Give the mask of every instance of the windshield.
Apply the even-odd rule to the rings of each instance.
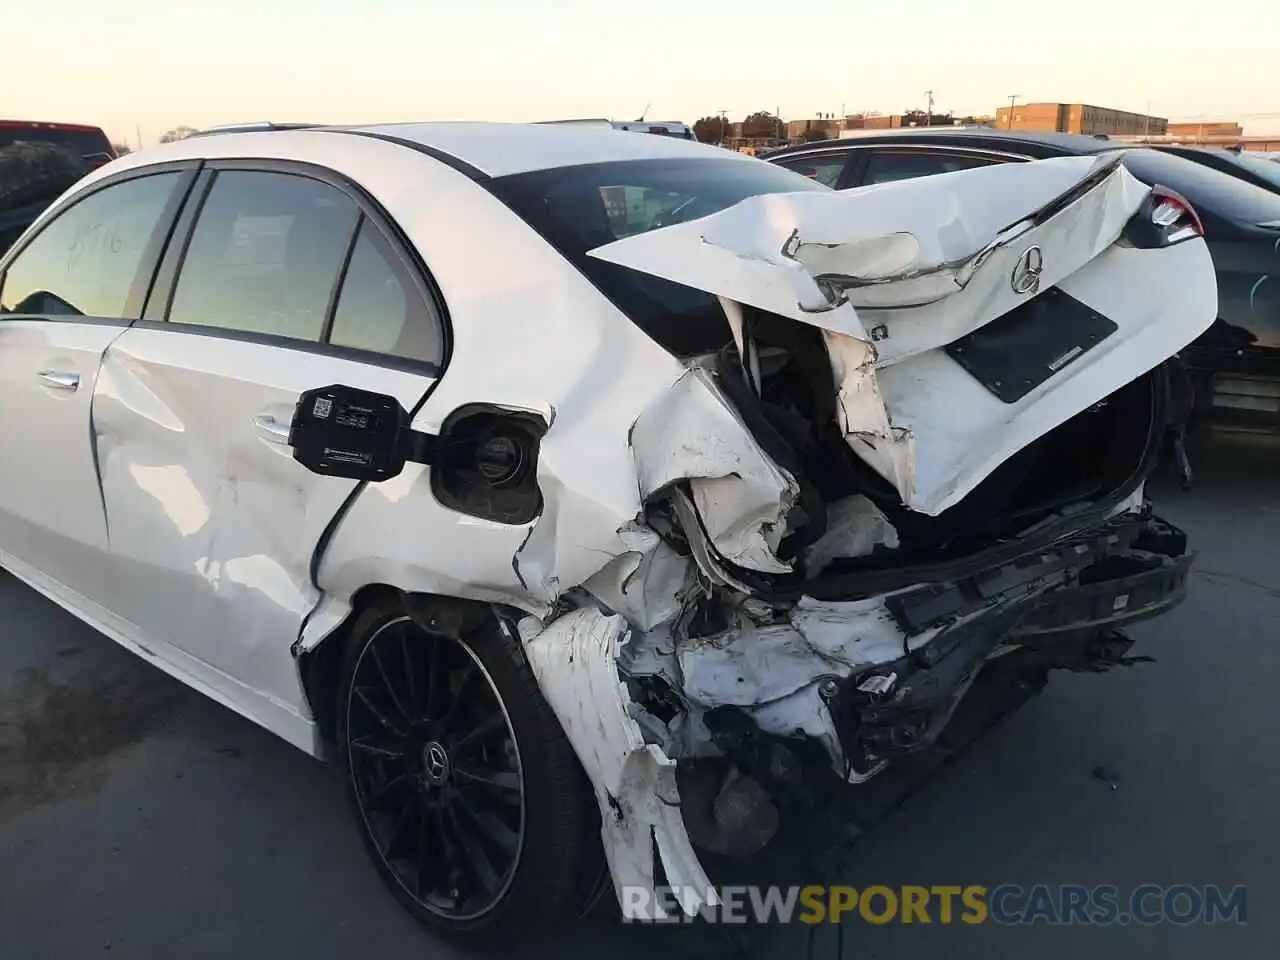
[[[1179,156],[1155,150],[1134,148],[1124,151],[1124,164],[1134,175],[1148,184],[1161,184],[1182,194],[1196,208],[1240,223],[1259,224],[1280,220],[1280,195],[1214,168]]]
[[[829,188],[777,165],[716,154],[704,158],[634,160],[554,168],[498,178],[492,184],[494,193],[592,281],[607,297],[661,345],[679,356],[694,356],[718,349],[728,338],[728,327],[717,299],[708,293],[586,256],[588,251],[626,237],[715,213],[747,198],[763,194],[810,191],[829,192]]]

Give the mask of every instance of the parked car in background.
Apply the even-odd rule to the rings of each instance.
[[[1155,149],[1203,164],[1273,192],[1280,193],[1280,166],[1268,160],[1265,154],[1252,153],[1248,151],[1176,145],[1155,145]]]
[[[115,150],[101,128],[86,125],[27,121],[0,120],[0,253],[4,252],[56,197],[91,170],[115,158]]]
[[[1144,183],[1160,183],[1187,198],[1201,219],[1217,273],[1219,304],[1217,323],[1181,354],[1194,386],[1194,421],[1238,428],[1274,430],[1280,427],[1280,193],[1250,180],[1259,175],[1253,159],[1232,154],[1230,174],[1212,168],[1224,160],[1208,150],[1212,163],[1177,155],[1174,151],[1121,144],[1103,137],[977,129],[960,131],[905,130],[802,145],[773,152],[766,159],[840,190],[994,164],[1061,156],[1122,153],[1125,166]]]

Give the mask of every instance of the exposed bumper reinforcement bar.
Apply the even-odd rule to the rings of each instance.
[[[869,769],[880,761],[920,751],[934,743],[986,661],[1009,643],[1036,653],[1037,669],[1088,669],[1123,662],[1115,652],[1131,643],[1115,627],[1167,611],[1184,598],[1193,555],[1186,552],[1186,535],[1159,518],[1128,518],[1028,557],[950,585],[913,590],[889,600],[890,613],[912,637],[931,627],[946,625],[932,639],[896,660],[848,677],[831,707],[845,753],[856,768]]]

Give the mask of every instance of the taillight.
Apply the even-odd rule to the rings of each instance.
[[[1130,221],[1124,232],[1124,239],[1134,247],[1147,249],[1171,246],[1186,240],[1204,236],[1203,224],[1191,204],[1178,193],[1160,185],[1154,185],[1138,212]]]
[[[1157,185],[1152,189],[1152,196],[1155,201],[1150,215],[1153,223],[1167,231],[1169,243],[1176,243],[1182,240],[1205,235],[1202,222],[1189,202],[1179,194],[1167,188]]]

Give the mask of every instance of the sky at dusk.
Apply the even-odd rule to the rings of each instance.
[[[897,4],[826,0],[766,4],[760,0],[632,0],[420,0],[411,6],[388,0],[226,0],[201,6],[174,0],[132,0],[124,5],[91,0],[44,0],[5,12],[6,35],[23,40],[8,57],[31,58],[31,69],[7,71],[1,100],[5,117],[101,123],[115,140],[152,142],[168,128],[255,120],[345,122],[439,119],[531,120],[594,116],[633,120],[649,105],[648,118],[690,121],[724,109],[732,120],[759,109],[780,109],[786,119],[860,110],[895,112],[925,106],[925,90],[933,89],[936,112],[991,113],[1013,95],[1024,101],[1084,102],[1187,120],[1241,119],[1248,134],[1280,133],[1280,0],[1238,0],[1213,6],[1200,0],[1078,0],[1068,4],[1030,4],[1017,0],[918,0]]]

